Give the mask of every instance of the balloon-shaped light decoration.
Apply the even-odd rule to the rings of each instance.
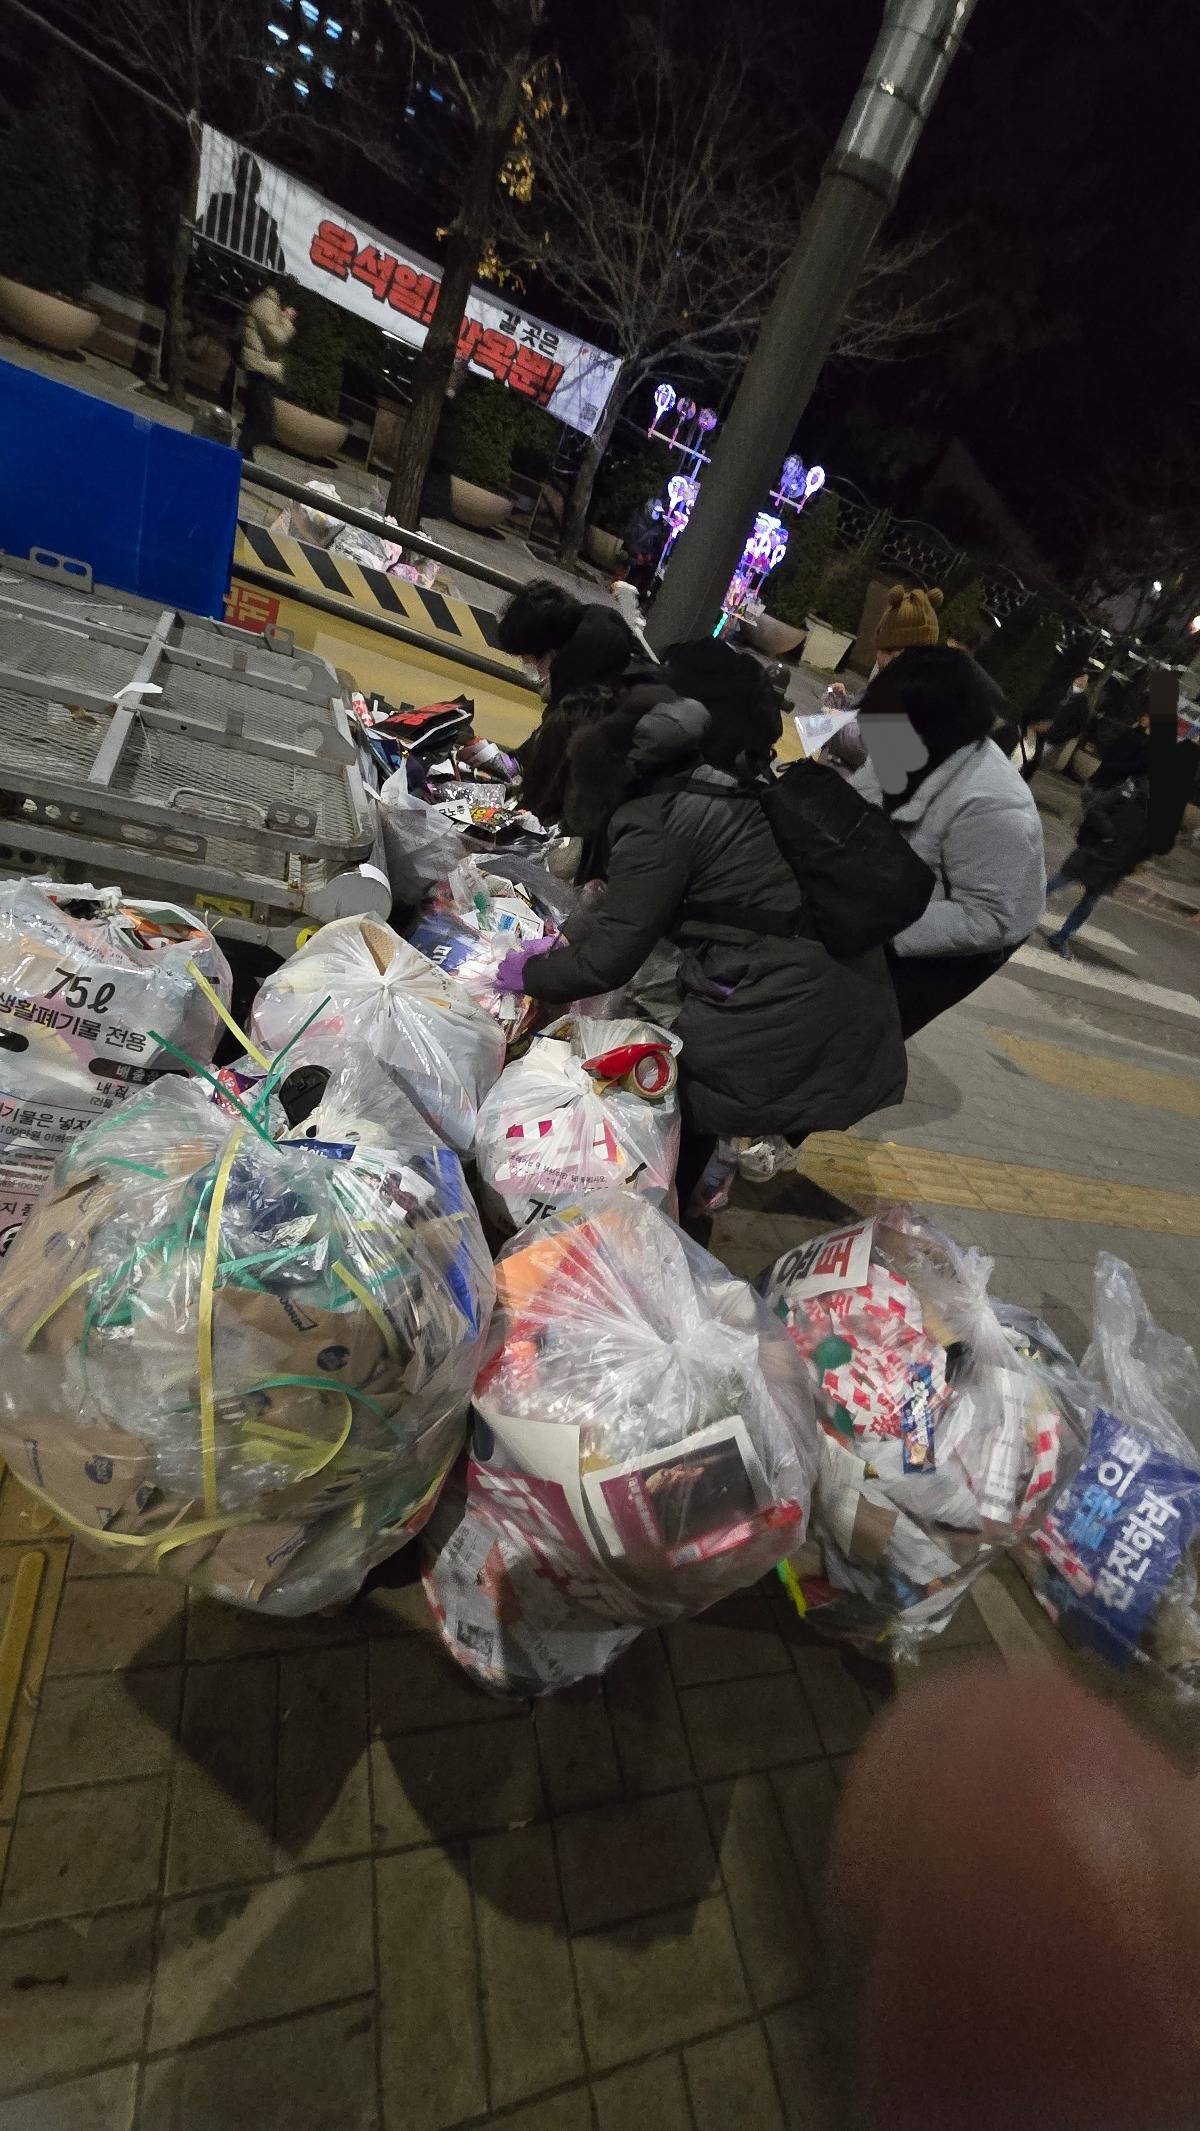
[[[788,456],[783,463],[779,479],[778,494],[789,501],[795,501],[804,493],[805,473],[803,461],[795,454]]]
[[[822,466],[814,466],[809,469],[805,478],[804,489],[805,502],[809,499],[825,485],[825,472]]]
[[[655,385],[654,394],[655,416],[648,431],[648,436],[654,436],[661,421],[674,405],[676,397],[674,388],[666,380]]]
[[[697,415],[697,427],[702,435],[708,435],[717,425],[717,415],[713,409],[706,407],[701,407]]]

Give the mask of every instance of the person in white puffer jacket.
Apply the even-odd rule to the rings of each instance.
[[[1033,795],[1017,770],[989,736],[995,716],[995,687],[966,652],[948,647],[924,646],[905,650],[872,679],[859,705],[858,725],[883,791],[883,805],[937,879],[934,895],[922,916],[891,942],[890,959],[906,1038],[986,982],[1032,934],[1045,906],[1045,858],[1042,828]]]

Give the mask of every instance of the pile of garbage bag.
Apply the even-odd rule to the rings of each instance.
[[[760,1280],[762,1294],[804,1360],[823,1427],[821,1469],[810,1542],[789,1563],[788,1579],[815,1625],[865,1646],[888,1641],[902,1648],[943,1629],[974,1579],[997,1553],[1029,1532],[1083,1453],[1079,1402],[1022,1353],[991,1306],[985,1289],[991,1264],[976,1253],[961,1253],[945,1235],[911,1210],[901,1209],[847,1225],[785,1254]]]
[[[191,913],[167,904],[125,899],[119,890],[20,879],[0,882],[0,1259],[49,1183],[55,1159],[88,1125],[177,1065],[171,1046],[202,1062],[212,1058],[221,1025],[210,992],[228,1007],[231,989],[229,966],[211,933]]]
[[[7,1261],[0,1290],[0,1451],[15,1473],[84,1536],[232,1603],[295,1615],[351,1598],[368,1570],[420,1530],[458,1453],[494,1295],[492,1267],[457,1157],[425,1131],[413,1144],[381,1150],[267,1138],[259,1106],[180,1075],[164,1082],[85,1132],[59,1166],[53,1192],[31,1216]]]
[[[783,1329],[751,1289],[683,1235],[646,1199],[628,1191],[601,1194],[568,1211],[548,1215],[504,1247],[497,1265],[497,1312],[480,1374],[464,1489],[441,1505],[427,1532],[424,1581],[448,1648],[481,1683],[503,1690],[537,1694],[602,1670],[642,1626],[696,1611],[752,1583],[799,1544],[805,1536],[820,1452],[817,1421],[805,1371]]]
[[[680,1040],[652,1024],[634,1020],[601,1021],[578,1015],[560,1018],[534,1038],[524,1056],[508,1064],[479,1110],[475,1159],[486,1209],[502,1229],[519,1228],[544,1212],[618,1186],[632,1188],[657,1207],[671,1209],[680,1130],[676,1063]]]
[[[1194,1348],[1155,1324],[1131,1268],[1113,1256],[1101,1255],[1096,1266],[1093,1336],[1079,1372],[1092,1401],[1091,1427],[1082,1461],[1022,1550],[1037,1596],[1071,1640],[1097,1652],[1120,1671],[1135,1664],[1178,1692],[1200,1689],[1200,1596],[1196,1544],[1200,1526],[1200,1368]]]
[[[347,917],[324,926],[261,986],[251,1013],[251,1037],[269,1061],[289,1048],[289,1073],[316,1067],[331,1071],[355,1055],[366,1075],[402,1092],[439,1137],[463,1156],[472,1148],[479,1105],[503,1069],[506,1042],[499,1024],[454,977],[435,965],[388,926],[371,919]]]

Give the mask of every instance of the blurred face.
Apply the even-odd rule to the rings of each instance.
[[[923,767],[928,760],[928,751],[906,715],[900,712],[860,711],[857,720],[860,734],[885,795],[894,796],[903,791],[911,774]]]

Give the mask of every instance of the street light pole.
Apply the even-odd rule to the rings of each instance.
[[[779,284],[711,459],[686,535],[676,546],[650,617],[647,633],[656,650],[712,630],[750,522],[771,486],[832,345],[836,330],[882,222],[896,201],[900,183],[973,10],[976,0],[887,0],[883,26],[848,116]]]

